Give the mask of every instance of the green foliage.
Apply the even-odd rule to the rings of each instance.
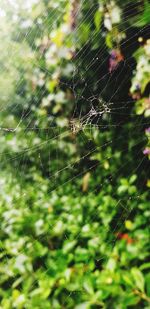
[[[7,17],[14,16],[14,8],[2,2],[1,6],[6,12],[1,21],[3,29],[0,34],[3,43],[0,49],[0,88],[1,93],[0,104],[3,109],[0,117],[1,123],[0,140],[1,144],[0,217],[1,222],[0,235],[0,308],[5,309],[15,308],[20,309],[53,309],[66,308],[85,309],[110,308],[114,309],[139,308],[148,309],[150,305],[149,220],[149,191],[150,183],[148,171],[149,144],[150,138],[148,125],[149,115],[149,39],[144,32],[148,22],[148,2],[136,4],[133,0],[134,14],[130,14],[130,1],[113,1],[93,1],[85,2],[81,5],[76,1],[50,1],[42,0],[30,4],[28,9],[19,1],[15,22]],[[136,33],[143,33],[143,37],[137,36],[134,42],[127,29],[133,30],[136,25]],[[96,113],[91,116],[91,105]],[[11,47],[9,58],[7,51]],[[129,16],[125,18],[128,10]]]

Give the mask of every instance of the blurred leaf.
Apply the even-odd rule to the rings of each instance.
[[[100,27],[102,19],[103,16],[101,11],[99,10],[97,10],[94,16],[94,21],[97,31],[100,30]]]
[[[133,268],[131,269],[131,273],[132,275],[134,280],[137,287],[140,291],[144,292],[144,286],[145,284],[143,275],[141,271],[137,268]]]

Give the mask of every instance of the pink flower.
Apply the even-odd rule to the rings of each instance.
[[[117,50],[113,50],[110,52],[109,65],[109,71],[110,73],[116,69],[118,65],[118,63],[124,59],[124,58],[120,51],[116,49]]]
[[[143,152],[144,155],[150,155],[150,148],[148,147],[146,147]]]
[[[148,127],[145,131],[146,134],[150,134],[150,127]]]

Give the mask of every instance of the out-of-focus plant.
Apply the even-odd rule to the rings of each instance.
[[[146,28],[148,21],[148,2],[112,1],[92,1],[80,3],[76,0],[70,1],[48,1],[42,0],[29,5],[29,10],[17,12],[16,29],[20,29],[19,36],[15,36],[15,28],[3,29],[10,34],[4,41],[8,50],[12,43],[17,54],[12,52],[9,61],[10,65],[7,70],[7,55],[2,48],[0,58],[5,69],[1,71],[1,77],[4,82],[4,74],[11,77],[12,90],[6,98],[13,108],[7,110],[1,116],[4,126],[0,136],[1,148],[1,181],[0,185],[1,197],[0,217],[1,221],[0,266],[0,296],[2,309],[63,308],[87,309],[92,308],[148,308],[150,303],[149,246],[149,193],[148,166],[149,144],[145,147],[149,133],[149,126],[143,123],[143,114],[148,117],[146,105],[139,108],[139,104],[147,104],[149,98],[148,74],[149,58],[149,42]],[[21,81],[20,88],[12,82],[14,74]],[[143,33],[144,43],[141,47],[141,37],[138,33]],[[15,98],[19,91],[18,102]],[[31,57],[29,62],[28,51]],[[20,1],[21,7],[25,5]]]

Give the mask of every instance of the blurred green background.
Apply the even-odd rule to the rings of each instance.
[[[30,1],[16,0],[0,0],[0,157],[0,289],[1,309],[55,309],[64,308],[87,309],[107,308],[112,309],[139,308],[150,309],[150,227],[150,197],[149,193],[150,183],[149,165],[150,151],[150,0],[123,1],[119,0],[110,1],[106,0],[34,0]]]

